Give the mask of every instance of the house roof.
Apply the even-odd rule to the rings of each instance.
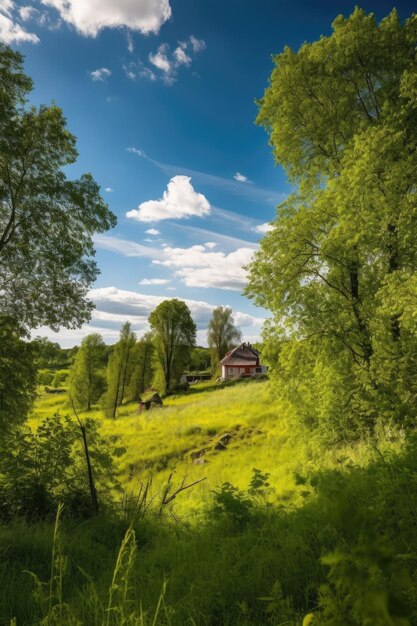
[[[247,365],[255,366],[256,362],[255,357],[254,357],[253,361],[238,359],[232,357],[227,360],[227,361],[223,362],[223,365],[236,367],[241,366],[239,367],[249,366]]]
[[[242,365],[247,365],[254,362],[256,363],[259,357],[259,352],[250,346],[250,344],[243,343],[235,348],[228,352],[220,362],[221,364],[226,365],[230,364],[233,365],[237,365],[238,363]]]

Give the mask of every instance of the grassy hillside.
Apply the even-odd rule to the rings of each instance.
[[[99,421],[102,434],[111,441],[123,487],[134,493],[140,488],[140,484],[152,477],[154,490],[164,485],[173,471],[176,483],[184,478],[190,483],[205,477],[205,482],[200,484],[197,489],[183,492],[175,504],[175,509],[186,516],[207,505],[211,490],[225,482],[229,482],[242,489],[248,486],[254,467],[270,474],[270,501],[290,500],[295,504],[301,504],[300,495],[304,488],[296,484],[295,475],[298,466],[308,463],[306,448],[294,435],[272,393],[268,382],[244,380],[228,386],[205,383],[193,386],[189,392],[166,398],[162,407],[138,414],[136,403],[126,404],[119,408],[116,420],[105,418],[99,407],[88,413],[80,412],[80,417],[92,417]],[[30,422],[35,428],[40,419],[57,412],[73,414],[67,394],[53,395],[40,391]],[[322,465],[331,464],[345,453],[340,449],[335,453],[325,453],[321,461]],[[349,449],[349,458],[360,462],[364,446]]]
[[[313,611],[315,625],[370,624],[378,626],[417,624],[417,544],[414,530],[417,524],[417,446],[412,437],[406,444],[401,431],[389,426],[371,440],[330,449],[302,433],[277,403],[267,382],[243,382],[222,389],[210,384],[196,386],[188,393],[165,399],[164,407],[138,415],[134,404],[122,407],[116,420],[105,419],[98,408],[90,414],[100,422],[101,432],[111,439],[123,487],[137,494],[140,485],[152,476],[151,499],[154,505],[144,516],[138,511],[103,512],[97,519],[78,520],[63,519],[55,546],[55,566],[51,578],[52,521],[34,524],[16,522],[0,528],[0,602],[3,609],[1,624],[8,624],[14,616],[20,624],[108,625],[146,624],[247,626],[268,624],[301,626],[306,615]],[[65,395],[40,395],[31,418],[32,427],[54,411],[70,412]],[[159,503],[171,472],[174,488],[205,477],[204,481],[181,493],[159,515]],[[129,523],[135,532],[135,540],[130,537],[111,586],[118,551]],[[41,587],[27,571],[35,572],[47,585]],[[191,456],[205,448],[205,454]],[[393,609],[399,621],[392,619]],[[357,621],[348,621],[356,613]]]

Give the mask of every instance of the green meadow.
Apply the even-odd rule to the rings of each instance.
[[[163,407],[139,414],[134,403],[122,405],[115,420],[103,417],[99,406],[89,413],[110,445],[124,494],[118,493],[120,508],[103,509],[97,517],[71,520],[63,515],[56,534],[52,521],[29,524],[18,520],[0,529],[2,558],[0,590],[3,624],[195,624],[204,625],[227,624],[343,624],[343,616],[358,610],[369,617],[367,624],[407,624],[390,620],[390,604],[415,606],[417,590],[413,577],[415,571],[417,483],[416,445],[412,440],[405,444],[400,428],[382,428],[376,437],[329,448],[317,438],[307,438],[290,415],[280,407],[267,381],[241,382],[224,387],[211,383],[196,385],[189,392],[165,398]],[[66,394],[46,394],[41,387],[29,423],[35,431],[43,419],[57,412],[72,414]],[[163,496],[200,480],[204,480],[179,493],[170,503],[162,505]],[[140,496],[147,485],[146,503]],[[191,456],[205,449],[203,456]],[[127,504],[126,493],[133,497]]]

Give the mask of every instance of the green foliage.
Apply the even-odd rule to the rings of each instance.
[[[196,326],[192,319],[190,310],[184,302],[177,299],[172,299],[161,302],[148,317],[152,333],[156,360],[159,372],[156,379],[160,389],[164,393],[169,393],[178,382],[189,361],[191,350],[195,344],[196,332]]]
[[[61,365],[65,364],[67,356],[66,351],[62,350],[58,343],[49,341],[46,337],[37,337],[31,342],[35,353],[38,367],[43,368],[49,368],[57,365]]]
[[[132,332],[130,323],[126,322],[123,326],[120,332],[120,338],[109,357],[107,369],[107,390],[103,398],[103,407],[106,415],[114,419],[116,418],[117,407],[122,405],[127,389],[128,382],[132,372],[134,351],[136,340],[136,335]]]
[[[298,188],[279,208],[273,230],[266,235],[252,265],[248,294],[273,314],[265,329],[263,353],[283,402],[308,425],[318,427],[332,440],[373,428],[379,417],[404,423],[414,421],[417,398],[417,334],[412,312],[416,305],[417,257],[416,253],[417,219],[414,182],[417,169],[415,84],[417,20],[414,15],[402,25],[395,10],[378,24],[374,17],[357,8],[349,18],[339,17],[334,21],[332,35],[302,46],[296,53],[287,47],[276,59],[269,86],[259,104],[258,122],[267,128],[274,153]]]
[[[52,382],[54,378],[54,373],[49,370],[45,369],[43,370],[38,370],[38,384],[47,386],[51,385]]]
[[[58,370],[53,377],[52,384],[53,388],[59,388],[66,384],[71,373],[67,370]]]
[[[36,386],[36,374],[35,357],[33,347],[25,340],[27,336],[23,328],[18,325],[10,317],[0,316],[0,430],[2,435],[17,424],[22,423],[25,419],[34,399]]]
[[[150,333],[146,333],[134,346],[132,352],[132,366],[128,385],[127,394],[129,400],[138,401],[141,396],[151,385],[154,375],[154,347],[152,341],[152,337]]]
[[[83,453],[81,434],[77,424],[68,417],[54,415],[41,422],[35,432],[26,427],[22,427],[8,436],[4,452],[0,460],[0,515],[3,520],[9,520],[15,517],[24,517],[31,520],[47,517],[54,513],[59,502],[66,502],[69,515],[89,515],[91,507],[89,497],[87,475]],[[93,469],[99,493],[105,501],[109,497],[109,490],[115,486],[111,457],[105,442],[99,435],[96,422],[91,420],[86,423]]]
[[[230,349],[237,345],[241,340],[241,334],[234,324],[233,314],[231,308],[219,306],[213,310],[212,318],[209,323],[207,336],[208,340],[208,344],[211,352],[211,361],[213,373],[218,369],[220,361]]]
[[[101,364],[105,346],[103,339],[99,334],[94,333],[86,336],[81,342],[81,346],[74,358],[73,364],[71,368],[69,379],[70,394],[75,404],[83,409],[90,410],[93,404],[99,400],[105,389],[105,380],[101,368]]]
[[[188,369],[190,371],[205,371],[209,370],[211,362],[210,350],[203,347],[198,346],[193,348],[192,347]]]
[[[94,260],[93,235],[114,226],[116,219],[100,196],[98,186],[90,174],[84,174],[78,180],[69,181],[62,168],[75,162],[77,155],[74,136],[67,130],[65,117],[57,106],[27,106],[27,98],[33,84],[23,73],[21,55],[0,44],[0,74],[2,86],[0,160],[0,290],[2,294],[1,314],[7,313],[27,327],[33,328],[44,324],[56,329],[63,325],[71,328],[89,320],[92,304],[86,298],[88,290],[99,272]]]

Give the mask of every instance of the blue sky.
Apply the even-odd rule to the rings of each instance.
[[[282,168],[275,167],[265,131],[254,124],[257,110],[255,100],[262,95],[272,68],[271,55],[289,44],[293,48],[331,32],[331,23],[338,13],[350,14],[354,1],[259,0],[0,0],[0,38],[24,53],[26,71],[36,82],[32,100],[35,104],[55,102],[64,109],[69,128],[78,138],[79,161],[67,171],[72,178],[90,171],[101,186],[103,195],[119,221],[116,229],[96,238],[97,260],[101,273],[90,295],[97,306],[90,325],[75,331],[63,330],[57,335],[44,328],[37,331],[67,346],[75,345],[88,332],[101,332],[107,342],[116,341],[120,325],[128,318],[139,335],[146,330],[147,315],[163,298],[176,297],[186,300],[198,325],[198,342],[204,345],[207,323],[214,305],[230,305],[245,339],[256,340],[267,312],[256,308],[241,294],[245,283],[244,265],[248,263],[279,202],[291,191]],[[394,6],[384,0],[362,2],[361,7],[382,17]],[[412,1],[395,3],[403,18],[414,9]]]

